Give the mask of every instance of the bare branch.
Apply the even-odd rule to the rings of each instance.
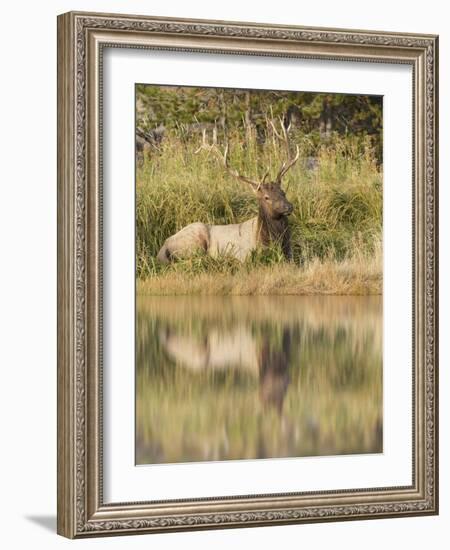
[[[268,119],[268,121],[270,124],[274,133],[276,136],[280,141],[284,141],[284,139],[282,135],[278,132],[272,119]],[[283,127],[283,124],[280,125]]]
[[[211,151],[213,146],[208,144],[206,138],[206,130],[204,127],[202,130],[202,143],[196,151],[194,151],[194,154],[198,154],[200,151],[205,150],[208,152],[210,152]]]

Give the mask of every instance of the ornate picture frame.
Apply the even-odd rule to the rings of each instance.
[[[432,35],[312,28],[245,23],[71,12],[58,16],[58,527],[58,533],[69,538],[204,529],[426,515],[438,513],[438,220],[438,37]],[[132,48],[188,52],[229,54],[401,64],[412,66],[413,80],[413,178],[411,199],[413,203],[412,233],[413,237],[412,388],[412,485],[400,486],[226,497],[166,500],[153,500],[150,493],[146,502],[105,503],[103,497],[103,327],[102,121],[103,52],[105,48]]]

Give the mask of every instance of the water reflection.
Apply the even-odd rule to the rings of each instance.
[[[259,380],[261,404],[273,405],[280,414],[285,393],[290,379],[288,373],[290,354],[290,332],[285,326],[282,330],[281,342],[271,342],[270,333],[266,328],[257,339],[248,327],[243,324],[221,331],[216,328],[206,328],[201,337],[194,335],[187,336],[169,326],[160,331],[159,339],[166,354],[176,363],[194,371],[211,370],[222,370],[237,368],[253,373]]]
[[[174,462],[382,452],[382,297],[137,297],[136,463],[140,464]]]

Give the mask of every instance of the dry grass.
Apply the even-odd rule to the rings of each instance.
[[[283,263],[266,266],[257,266],[249,271],[242,269],[233,273],[225,272],[201,272],[188,278],[184,272],[171,271],[159,276],[137,281],[137,294],[152,295],[183,295],[187,294],[202,295],[224,294],[229,295],[308,295],[312,294],[333,295],[359,295],[382,294],[382,258],[380,246],[373,257],[359,255],[338,262],[334,259],[313,259],[300,268],[294,264]]]

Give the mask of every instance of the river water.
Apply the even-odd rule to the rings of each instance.
[[[164,297],[137,296],[136,324],[136,464],[195,462],[199,461],[373,453],[382,453],[382,297],[316,296],[225,297],[215,296]]]

